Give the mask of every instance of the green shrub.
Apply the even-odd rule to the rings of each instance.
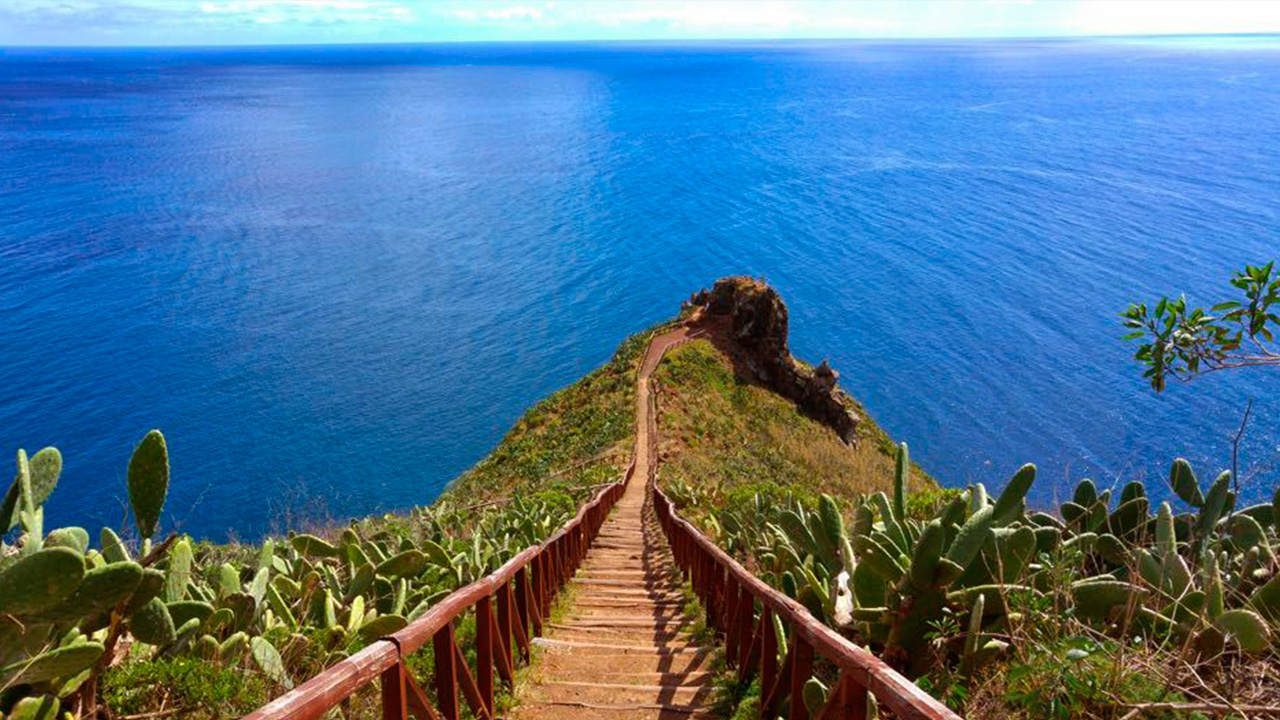
[[[201,718],[236,718],[248,713],[268,701],[266,685],[259,677],[246,674],[236,669],[188,657],[127,662],[105,676],[104,698],[116,715],[132,715],[155,710],[160,707],[184,709],[179,713],[182,717]]]

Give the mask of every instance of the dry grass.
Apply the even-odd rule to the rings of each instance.
[[[655,385],[658,394],[660,450],[663,478],[727,488],[765,481],[843,496],[891,488],[894,465],[893,442],[862,408],[858,408],[864,418],[856,447],[850,447],[825,425],[803,414],[794,403],[755,383],[735,375],[730,363],[709,341],[697,340],[671,350],[655,373]],[[935,483],[916,465],[912,475],[916,490]]]

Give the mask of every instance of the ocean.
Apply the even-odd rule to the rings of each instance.
[[[1204,305],[1226,298],[1232,270],[1280,257],[1280,38],[1016,41],[611,43],[94,50],[0,49],[0,448],[61,448],[65,474],[47,509],[46,527],[120,525],[126,520],[125,472],[132,447],[153,426],[167,433],[173,472],[165,526],[212,539],[248,539],[320,518],[344,518],[429,503],[450,480],[485,455],[528,406],[601,364],[625,336],[676,313],[683,298],[726,274],[760,275],[779,288],[790,307],[793,351],[811,361],[830,360],[846,389],[942,483],[999,486],[1024,461],[1041,468],[1033,502],[1052,503],[1087,475],[1106,485],[1144,477],[1159,497],[1171,459],[1188,456],[1205,482],[1227,465],[1245,400],[1255,398],[1253,419],[1240,448],[1247,502],[1259,500],[1280,482],[1280,374],[1263,370],[1214,374],[1156,395],[1143,383],[1117,316],[1129,302],[1182,292]]]

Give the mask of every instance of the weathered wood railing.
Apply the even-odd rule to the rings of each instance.
[[[411,714],[419,720],[456,720],[460,717],[459,688],[475,719],[492,720],[495,714],[495,675],[510,688],[516,666],[516,654],[528,662],[532,638],[540,635],[554,596],[573,575],[612,508],[634,474],[634,463],[620,481],[601,490],[561,529],[542,544],[524,550],[488,576],[455,591],[397,633],[378,640],[249,715],[243,720],[312,720],[319,718],[361,689],[380,679],[383,720],[406,720]],[[434,664],[434,702],[410,673],[405,660],[430,642]],[[454,623],[474,607],[476,666],[473,670],[455,636]]]
[[[801,694],[812,673],[815,653],[838,667],[839,676],[816,720],[865,719],[868,711],[867,692],[900,720],[961,720],[953,712],[868,651],[854,644],[812,616],[803,606],[758,579],[676,513],[669,499],[655,486],[654,507],[678,566],[701,600],[710,625],[723,636],[729,665],[736,668],[739,680],[745,682],[759,672],[761,690],[760,717],[774,718],[781,701],[791,696],[789,720],[806,720],[810,717]],[[774,627],[775,616],[790,630],[787,652],[780,668],[777,661],[778,641]]]

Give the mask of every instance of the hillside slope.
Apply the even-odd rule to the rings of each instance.
[[[864,407],[838,387],[838,374],[824,363],[815,368],[791,356],[788,341],[788,310],[775,289],[750,277],[729,277],[694,295],[684,310],[693,340],[669,352],[654,376],[659,414],[663,482],[696,486],[704,492],[767,484],[812,498],[821,493],[848,496],[892,488],[896,444],[870,416]],[[938,487],[921,468],[914,466],[911,475],[916,490]]]
[[[729,488],[761,483],[792,487],[806,494],[828,493],[841,496],[885,490],[891,486],[894,470],[894,441],[863,411],[855,444],[846,443],[829,427],[806,414],[792,402],[756,382],[736,374],[729,359],[708,340],[697,340],[670,351],[654,377],[657,385],[663,480]],[[917,466],[912,475],[920,487],[933,487],[933,481]]]

